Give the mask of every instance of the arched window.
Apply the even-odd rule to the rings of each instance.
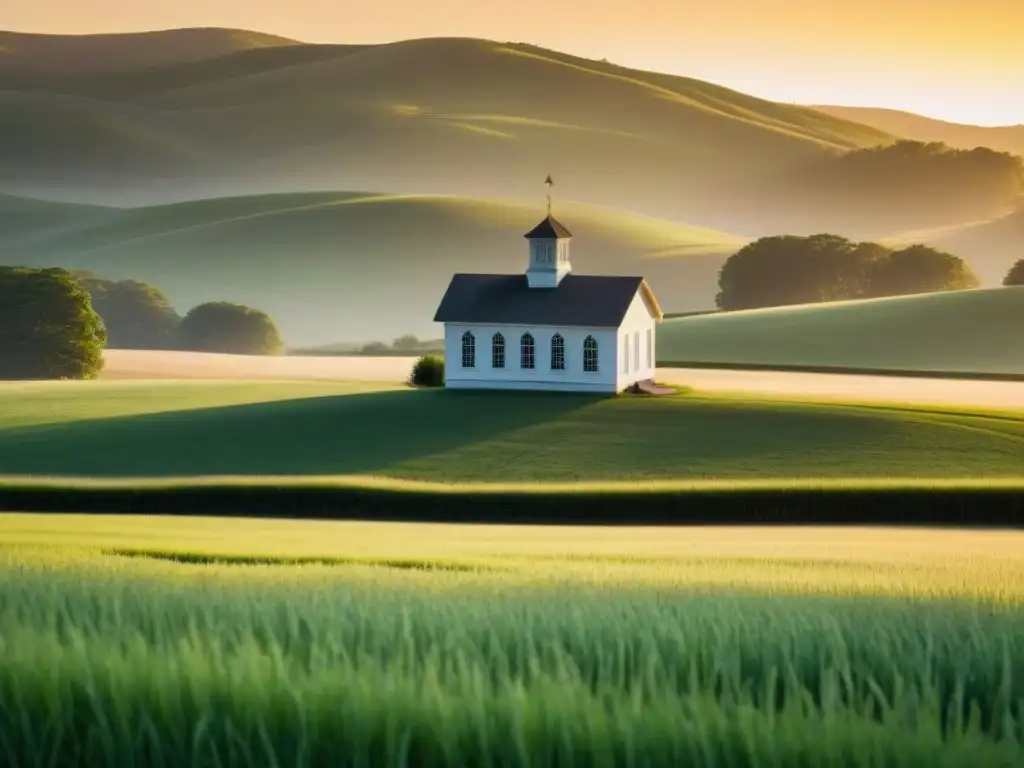
[[[563,337],[559,333],[555,333],[551,340],[551,370],[565,370],[565,346]]]
[[[588,335],[584,341],[583,346],[583,370],[586,372],[598,372],[598,343],[593,337]]]
[[[475,368],[475,337],[471,332],[467,331],[462,335],[462,368]]]
[[[526,369],[535,369],[535,344],[533,336],[528,332],[522,335],[521,340],[521,368]]]
[[[492,367],[498,369],[505,368],[505,337],[500,333],[495,333],[492,338]]]

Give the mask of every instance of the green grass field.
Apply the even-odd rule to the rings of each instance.
[[[64,266],[87,269],[105,277],[139,279],[165,289],[181,313],[206,300],[231,300],[258,307],[273,316],[291,346],[309,346],[372,335],[387,342],[405,333],[436,337],[432,316],[454,272],[513,272],[525,269],[529,252],[523,236],[544,214],[542,197],[532,201],[435,196],[403,196],[360,193],[298,193],[196,201],[172,205],[127,209],[77,207],[0,197],[0,250],[30,266]],[[582,273],[643,275],[663,287],[658,294],[663,306],[712,306],[718,268],[747,240],[719,232],[595,206],[559,203],[558,215],[574,233],[574,268]],[[47,205],[52,207],[52,222],[46,222]]]
[[[184,478],[199,476],[361,476],[441,482],[512,483],[793,479],[1012,479],[1021,477],[1020,457],[1024,448],[1024,414],[852,404],[820,404],[696,395],[657,399],[559,394],[426,391],[340,383],[69,382],[0,385],[0,476]]]
[[[1017,687],[1024,664],[1024,560],[1021,533],[882,529],[585,529],[44,516],[0,514],[0,747],[10,765],[385,766],[655,765],[1016,766],[1024,756],[1024,701]],[[240,555],[264,561],[246,566]]]
[[[667,320],[658,328],[658,364],[682,361],[920,371],[1024,374],[1024,288],[998,288],[981,290],[744,311]]]

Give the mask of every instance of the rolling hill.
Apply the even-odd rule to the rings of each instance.
[[[924,371],[1024,374],[1024,287],[988,289],[725,313],[668,320],[658,329],[658,362],[702,362]]]
[[[1024,257],[1024,205],[1017,210],[999,219],[957,228],[934,236],[936,244],[962,256],[979,268],[975,270],[981,279],[991,284],[998,284],[1015,261]]]
[[[830,115],[870,126],[887,133],[917,140],[932,142],[942,142],[950,146],[965,149],[973,149],[979,145],[1024,156],[1024,125],[994,126],[981,126],[949,122],[899,110],[878,108],[823,105],[814,105],[813,108]]]
[[[231,300],[256,306],[273,315],[290,346],[310,346],[366,338],[389,340],[407,332],[431,339],[439,335],[431,318],[453,272],[513,272],[526,268],[526,245],[522,235],[543,216],[543,207],[535,202],[479,198],[380,195],[350,192],[294,194],[212,199],[170,205],[127,209],[92,208],[0,197],[0,221],[4,221],[4,207],[33,210],[32,220],[0,232],[0,250],[8,263],[83,269],[111,279],[136,278],[163,288],[181,312],[205,300]],[[580,273],[641,274],[648,277],[665,306],[696,309],[712,307],[720,264],[747,241],[724,233],[582,204],[557,203],[556,213],[575,234],[573,268]],[[53,208],[53,226],[44,221],[47,205]]]
[[[692,79],[636,70],[525,45],[474,39],[435,38],[365,46],[287,45],[270,49],[237,51],[216,58],[115,72],[72,72],[0,95],[0,184],[7,193],[115,204],[157,203],[201,197],[310,190],[381,189],[393,192],[508,197],[534,195],[544,175],[553,174],[564,196],[592,204],[617,206],[730,231],[757,207],[736,214],[726,204],[739,186],[768,179],[796,163],[893,140],[889,134],[807,108],[775,103]]]
[[[188,28],[135,33],[70,35],[41,34],[0,31],[0,82],[13,82],[18,77],[22,83],[46,82],[47,78],[75,73],[104,72],[174,64],[215,57],[246,50],[295,44],[295,41],[273,35],[237,29],[215,28]]]

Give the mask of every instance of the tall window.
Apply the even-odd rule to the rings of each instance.
[[[551,359],[550,361],[552,370],[565,370],[565,345],[563,337],[559,333],[555,333],[551,340]]]
[[[634,332],[633,345],[634,360],[633,361],[633,369],[638,370],[640,366],[640,348],[639,331]]]
[[[628,332],[623,338],[624,345],[623,352],[622,372],[628,374],[630,369],[629,365],[630,361],[630,351],[629,336]]]
[[[500,333],[495,333],[492,338],[492,367],[500,369],[505,367],[505,337]]]
[[[593,337],[588,335],[584,341],[583,346],[583,370],[586,372],[598,372],[598,346],[597,342]]]
[[[526,369],[535,369],[535,345],[533,336],[529,332],[522,334],[521,341],[521,368]]]
[[[652,351],[653,341],[652,337],[653,335],[651,329],[647,329],[646,334],[646,364],[647,368],[652,368]]]
[[[475,368],[475,337],[471,332],[467,331],[462,335],[462,368]]]

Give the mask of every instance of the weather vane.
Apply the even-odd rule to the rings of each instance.
[[[549,216],[551,213],[552,200],[551,193],[551,189],[554,183],[552,178],[549,173],[544,183],[548,186],[547,199],[547,211]]]

